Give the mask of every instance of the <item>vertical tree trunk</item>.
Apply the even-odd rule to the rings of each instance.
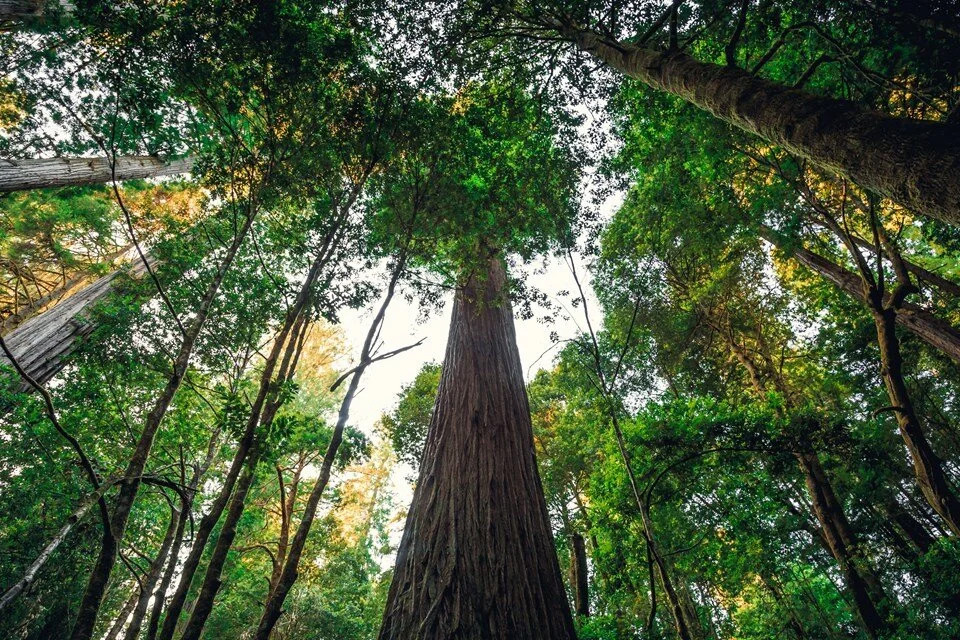
[[[308,498],[296,532],[287,552],[285,560],[277,560],[283,565],[279,576],[269,594],[253,640],[267,640],[281,614],[284,601],[297,579],[300,560],[323,493],[326,489],[349,416],[351,406],[366,368],[372,364],[372,355],[376,339],[381,330],[387,309],[395,294],[397,284],[405,266],[405,257],[400,257],[395,266],[384,299],[369,328],[361,350],[359,363],[351,375],[349,386],[341,403],[336,424],[321,464],[320,472]]]
[[[571,550],[571,583],[574,593],[574,610],[576,615],[586,617],[590,616],[589,597],[588,571],[585,542],[584,537],[578,533],[574,533],[570,536]]]
[[[43,188],[111,183],[114,175],[109,160],[104,157],[84,158],[62,158],[11,160],[0,160],[0,193]],[[194,160],[192,156],[178,159],[160,158],[152,156],[116,157],[116,177],[118,181],[149,178],[187,173],[192,169]],[[0,0],[0,13],[3,6]]]
[[[576,639],[558,563],[535,459],[531,421],[510,306],[505,300],[506,273],[499,259],[492,260],[487,274],[474,275],[456,295],[444,366],[419,477],[400,546],[380,633],[380,640]]]
[[[167,558],[174,543],[177,533],[180,529],[180,523],[183,513],[172,503],[170,520],[158,553],[151,565],[147,575],[143,581],[142,588],[124,637],[125,640],[135,640],[139,638],[142,625],[150,600],[154,593],[165,567]]]
[[[954,493],[944,472],[942,462],[932,449],[923,432],[906,386],[903,374],[899,339],[896,334],[896,321],[897,311],[887,306],[873,310],[882,362],[882,375],[897,423],[911,457],[917,482],[928,503],[941,517],[954,535],[960,535],[960,501]]]
[[[168,379],[167,384],[148,415],[133,454],[126,468],[114,506],[109,534],[113,538],[111,542],[105,532],[104,541],[88,582],[71,636],[72,640],[88,640],[92,635],[105,589],[117,557],[117,546],[123,538],[155,437],[170,405],[187,371],[194,347],[219,290],[221,283],[253,223],[255,215],[251,210],[220,263],[216,274],[208,286],[198,307],[196,316],[187,328],[175,359],[172,374]]]
[[[593,31],[568,25],[555,25],[562,35],[615,70],[655,88],[681,98],[723,120],[839,174],[868,189],[888,197],[911,210],[953,225],[960,225],[960,125],[893,117],[861,108],[848,101],[816,95],[770,82],[736,67],[701,62],[680,51],[658,51],[623,42],[612,41]]]

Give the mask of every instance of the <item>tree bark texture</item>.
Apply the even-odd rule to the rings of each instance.
[[[109,183],[114,178],[110,163],[106,157],[87,157],[83,158],[56,158],[13,160],[0,160],[0,193],[55,187],[91,185]],[[121,156],[116,158],[116,179],[120,181],[183,174],[191,171],[195,159],[191,156],[175,159],[146,156]]]
[[[576,639],[575,633],[552,537],[534,453],[531,421],[510,306],[504,299],[506,275],[500,260],[493,260],[486,274],[473,275],[456,296],[443,370],[418,481],[404,531],[379,636],[380,640]]]
[[[574,594],[574,609],[577,616],[587,617],[590,616],[588,571],[585,542],[584,537],[578,533],[573,533],[571,537],[571,583]]]
[[[915,476],[921,491],[929,504],[941,517],[954,535],[960,535],[960,503],[943,469],[943,463],[933,450],[924,434],[905,383],[899,339],[896,333],[896,318],[899,314],[894,309],[885,308],[881,310],[873,310],[882,362],[882,375],[897,423],[913,463]]]
[[[799,462],[811,500],[813,512],[819,523],[829,550],[836,560],[843,574],[845,583],[853,598],[856,611],[864,629],[871,638],[881,637],[886,627],[885,618],[880,609],[886,599],[881,583],[872,570],[858,557],[857,542],[843,509],[834,492],[830,481],[815,452],[807,452],[796,455]]]
[[[83,338],[90,334],[96,326],[89,321],[88,316],[92,309],[111,294],[121,271],[116,271],[100,278],[53,307],[21,324],[4,338],[14,356],[28,374],[40,384],[45,384],[62,369],[68,357],[75,352]],[[132,277],[139,277],[147,271],[141,260],[135,260],[130,266],[128,272]],[[32,391],[32,387],[24,381],[18,380],[16,390],[22,392]],[[0,364],[8,364],[6,358],[0,353]]]
[[[705,63],[679,51],[665,52],[609,40],[590,30],[571,27],[559,27],[562,34],[583,50],[618,71],[653,88],[675,95],[723,120],[889,198],[914,211],[953,225],[960,225],[960,125],[895,117],[861,108],[852,102],[817,95],[771,82],[736,67]]]
[[[124,474],[114,506],[110,529],[115,542],[111,545],[104,544],[91,573],[71,636],[72,640],[88,640],[92,635],[103,596],[117,556],[117,545],[123,538],[131,511],[136,499],[154,440],[169,407],[187,371],[195,344],[215,300],[221,283],[254,221],[255,211],[250,211],[243,226],[236,235],[221,261],[217,272],[209,284],[190,324],[186,331],[173,364],[173,371],[147,417],[136,446]]]
[[[956,328],[919,306],[904,302],[896,315],[895,322],[956,362],[960,364],[960,332]],[[865,304],[869,304],[860,277],[841,266],[801,246],[788,248],[790,256],[822,277],[833,283],[843,291]],[[761,227],[759,235],[778,248],[784,248],[785,244],[777,232],[768,227]]]

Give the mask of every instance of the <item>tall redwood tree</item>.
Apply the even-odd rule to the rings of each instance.
[[[383,640],[430,639],[572,639],[576,637],[551,533],[535,457],[531,421],[510,305],[505,298],[506,273],[499,258],[491,259],[487,273],[473,274],[457,292],[440,386],[415,494],[409,511],[379,638]]]

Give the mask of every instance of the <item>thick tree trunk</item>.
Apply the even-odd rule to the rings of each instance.
[[[896,323],[960,364],[960,331],[921,307],[908,303],[903,303],[895,319]],[[801,246],[787,246],[779,234],[771,228],[763,226],[759,231],[762,237],[776,247],[785,249],[791,257],[837,286],[848,294],[866,305],[870,304],[866,297],[860,277],[831,261]]]
[[[55,187],[92,185],[112,182],[113,174],[108,159],[100,157],[83,158],[63,158],[12,160],[0,160],[0,193]],[[116,177],[118,181],[149,178],[187,173],[191,171],[195,159],[191,156],[177,159],[161,158],[150,156],[122,156],[116,158]]]
[[[570,536],[571,550],[571,584],[573,588],[574,602],[574,611],[577,616],[586,617],[590,616],[588,571],[585,542],[584,538],[580,533],[575,533]]]
[[[88,640],[93,632],[103,595],[117,557],[117,545],[123,538],[129,517],[141,484],[142,478],[156,434],[189,366],[194,346],[215,300],[221,284],[252,224],[255,216],[252,210],[223,258],[196,311],[196,316],[187,328],[175,359],[172,373],[164,389],[148,415],[133,454],[127,466],[114,507],[110,527],[114,544],[103,544],[90,576],[81,604],[72,634],[72,640]]]
[[[941,517],[954,535],[960,535],[960,502],[951,487],[943,468],[943,463],[934,452],[924,434],[905,383],[903,373],[899,339],[896,334],[896,310],[886,307],[881,310],[873,310],[882,362],[882,375],[896,420],[912,460],[916,479],[921,490],[928,503]]]
[[[880,637],[885,629],[885,617],[877,607],[887,598],[879,580],[857,555],[857,542],[842,507],[833,491],[831,484],[815,452],[797,454],[811,500],[813,512],[819,523],[828,548],[840,567],[847,587],[853,597],[855,608],[864,628],[872,639]]]
[[[348,388],[341,403],[336,424],[322,462],[320,472],[308,498],[296,532],[287,552],[280,574],[267,598],[263,613],[253,640],[267,640],[282,612],[283,603],[298,577],[299,564],[323,493],[326,489],[349,416],[351,406],[366,368],[372,364],[371,358],[376,339],[380,332],[387,309],[395,294],[396,287],[405,265],[405,259],[401,258],[394,268],[385,297],[368,330],[361,351],[359,363],[352,374]]]
[[[864,110],[851,102],[812,94],[768,81],[735,67],[704,63],[680,51],[662,52],[608,39],[587,29],[558,25],[559,31],[576,45],[614,69],[653,88],[673,94],[730,123],[889,198],[914,211],[954,225],[960,225],[960,125],[891,117],[877,112]]]
[[[504,299],[506,275],[500,260],[493,260],[487,273],[473,276],[456,296],[443,370],[418,481],[397,556],[396,566],[379,635],[380,640],[576,639],[575,633],[552,537],[535,458],[531,421],[510,306]]]

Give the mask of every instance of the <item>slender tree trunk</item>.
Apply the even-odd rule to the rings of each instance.
[[[327,486],[349,416],[351,406],[363,374],[370,364],[375,341],[383,324],[386,311],[395,294],[397,284],[406,262],[402,256],[394,268],[384,300],[372,321],[361,350],[360,361],[351,376],[349,385],[340,407],[337,421],[323,459],[319,475],[309,496],[296,532],[290,545],[278,580],[269,595],[253,640],[267,640],[282,612],[283,603],[298,576],[299,563],[323,493]]]
[[[655,88],[681,98],[719,118],[843,176],[868,189],[888,197],[911,210],[957,226],[960,222],[960,125],[893,117],[860,108],[851,102],[818,95],[776,84],[736,67],[702,62],[680,51],[659,51],[608,39],[595,32],[573,26],[555,25],[563,36],[610,67]]]
[[[120,634],[123,629],[126,622],[140,597],[142,593],[141,589],[135,587],[130,595],[125,602],[103,640],[115,640],[119,638]]]
[[[12,602],[34,582],[39,572],[67,537],[73,528],[112,486],[116,485],[116,480],[102,483],[94,493],[86,497],[68,518],[64,524],[57,533],[44,548],[35,560],[25,570],[23,576],[6,591],[0,599],[0,612]]]
[[[183,541],[186,522],[192,509],[199,485],[216,458],[220,445],[222,425],[215,428],[209,439],[205,458],[201,464],[195,467],[187,486],[181,495],[180,512],[176,531],[162,578],[154,593],[154,604],[151,610],[147,628],[146,640],[154,640],[157,633],[166,595],[179,562],[179,554]]]
[[[257,427],[262,421],[263,410],[273,386],[275,369],[286,344],[289,354],[293,341],[288,341],[288,337],[300,318],[309,299],[311,291],[319,274],[331,258],[338,235],[328,236],[325,248],[313,263],[293,305],[287,312],[283,325],[264,364],[257,395],[251,408],[251,412],[220,491],[201,521],[196,531],[190,553],[185,561],[178,587],[171,599],[166,617],[158,635],[159,640],[172,640],[189,591],[207,543],[227,505],[239,477],[244,468],[255,439]]]
[[[143,585],[123,640],[138,640],[150,600],[165,569],[166,562],[180,527],[180,523],[183,513],[172,503],[170,520],[158,553],[151,565],[147,575],[143,581]]]
[[[956,362],[960,364],[960,331],[919,306],[904,302],[895,318],[895,322]],[[865,294],[860,277],[831,261],[801,246],[788,246],[777,232],[770,228],[764,226],[759,229],[760,235],[774,246],[785,249],[791,257],[837,286],[852,297],[866,305],[870,304]]]
[[[812,503],[812,509],[819,523],[829,550],[837,562],[844,576],[845,583],[853,598],[856,611],[867,634],[872,638],[881,637],[886,627],[885,618],[878,608],[887,599],[879,580],[857,555],[857,542],[841,505],[834,494],[831,484],[815,452],[797,453],[798,459]]]
[[[230,267],[253,222],[255,215],[251,209],[221,262],[198,307],[196,316],[187,328],[174,362],[173,372],[160,396],[149,413],[134,452],[127,466],[114,507],[111,522],[112,544],[105,540],[90,576],[71,636],[72,640],[88,640],[92,635],[105,589],[117,557],[117,546],[123,538],[129,517],[141,484],[142,478],[156,434],[189,366],[194,346],[214,302],[225,274]]]
[[[500,260],[492,260],[487,274],[474,275],[456,295],[444,366],[419,477],[400,546],[379,637],[383,640],[575,639],[574,627],[556,555],[535,458],[532,428],[510,305],[504,300],[506,275]]]
[[[905,383],[903,373],[899,339],[896,334],[896,310],[885,306],[879,310],[873,310],[882,362],[882,375],[897,423],[911,457],[917,482],[928,503],[941,517],[954,535],[960,535],[960,502],[951,487],[940,459],[933,451],[924,434]]]
[[[843,573],[846,586],[853,598],[855,607],[864,629],[871,638],[880,637],[886,628],[885,619],[879,608],[887,600],[882,584],[865,560],[857,557],[858,544],[843,508],[815,450],[794,453],[801,469],[811,502],[811,509],[820,526],[819,533],[827,549],[834,558]],[[724,332],[731,350],[748,373],[755,393],[762,398],[766,392],[766,384],[756,364],[744,347],[737,342],[731,328]],[[777,391],[789,399],[789,394],[782,380],[771,370],[769,377],[775,381]],[[772,369],[771,360],[766,358],[768,369]]]
[[[887,518],[901,531],[909,542],[921,555],[926,553],[932,546],[936,540],[927,530],[924,525],[903,508],[891,495],[883,506],[883,511]]]
[[[243,472],[236,485],[225,520],[211,555],[200,590],[194,603],[192,612],[182,633],[181,640],[199,640],[206,621],[212,611],[215,597],[221,585],[222,571],[230,549],[237,533],[237,528],[245,507],[246,498],[256,479],[256,468],[259,462],[259,445],[254,445]]]
[[[164,606],[165,596],[169,588],[179,560],[179,553],[184,537],[185,527],[189,512],[192,507],[193,498],[182,500],[180,511],[181,515],[162,578],[154,593],[154,603],[151,609],[147,627],[146,640],[155,640]]]
[[[577,616],[586,617],[590,616],[588,571],[585,542],[584,537],[578,533],[574,533],[570,536],[571,550],[571,583],[574,593],[574,611]]]
[[[110,183],[114,177],[109,161],[105,156],[84,158],[61,158],[14,160],[0,160],[0,193],[53,187],[76,186]],[[146,156],[116,157],[116,180],[120,181],[183,174],[191,171],[195,159],[191,156],[175,159]]]

